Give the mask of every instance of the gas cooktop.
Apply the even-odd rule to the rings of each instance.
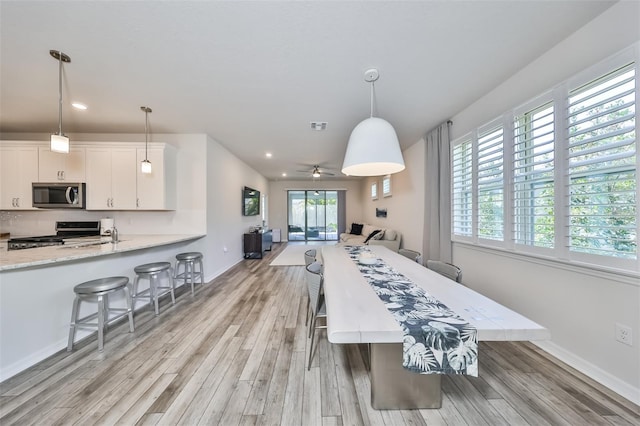
[[[15,250],[42,247],[59,245],[63,245],[65,239],[100,235],[100,221],[62,221],[56,223],[56,235],[13,238],[8,241],[8,250]]]

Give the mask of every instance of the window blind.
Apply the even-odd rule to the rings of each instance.
[[[452,230],[454,235],[472,237],[473,200],[472,195],[473,188],[472,171],[472,144],[471,140],[467,140],[459,144],[455,145],[452,149]]]
[[[513,198],[513,238],[515,243],[531,246],[553,248],[555,236],[554,229],[554,151],[555,147],[554,110],[553,104],[551,102],[514,117],[513,162],[512,166],[513,182],[512,190]]]
[[[478,237],[488,239],[502,241],[504,236],[504,204],[503,189],[504,185],[503,172],[503,127],[498,127],[478,135],[478,142],[477,189],[478,217]]]
[[[635,64],[630,64],[569,92],[567,119],[568,146],[567,150],[568,170],[568,246],[570,251],[637,260],[636,139],[635,116],[636,87]]]

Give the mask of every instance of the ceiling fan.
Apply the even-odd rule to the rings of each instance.
[[[311,173],[311,177],[318,178],[324,175],[329,176],[334,176],[334,173],[332,173],[322,170],[319,165],[313,165],[312,167],[311,165],[311,170],[298,170],[298,172]]]

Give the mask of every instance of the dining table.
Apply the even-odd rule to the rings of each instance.
[[[409,409],[440,408],[442,399],[441,390],[441,374],[417,373],[403,367],[403,341],[405,334],[401,325],[372,287],[367,271],[353,254],[353,247],[339,244],[322,248],[324,293],[327,317],[327,336],[330,343],[337,344],[368,344],[371,388],[371,401],[373,409]],[[429,299],[438,301],[477,331],[475,335],[478,341],[530,341],[551,339],[549,330],[524,316],[460,283],[439,274],[383,246],[362,246],[367,256],[367,264],[376,263],[392,270],[403,277],[404,281],[421,288]],[[478,350],[477,358],[482,359],[482,353]]]

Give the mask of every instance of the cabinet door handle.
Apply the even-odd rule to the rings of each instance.
[[[65,180],[65,172],[63,171],[60,172],[62,180]]]
[[[15,207],[16,207],[16,198],[12,198],[12,206]]]
[[[137,198],[136,201],[136,206],[138,209],[139,205],[139,198]]]
[[[14,206],[19,207],[20,207],[19,198],[16,198],[16,205]]]

